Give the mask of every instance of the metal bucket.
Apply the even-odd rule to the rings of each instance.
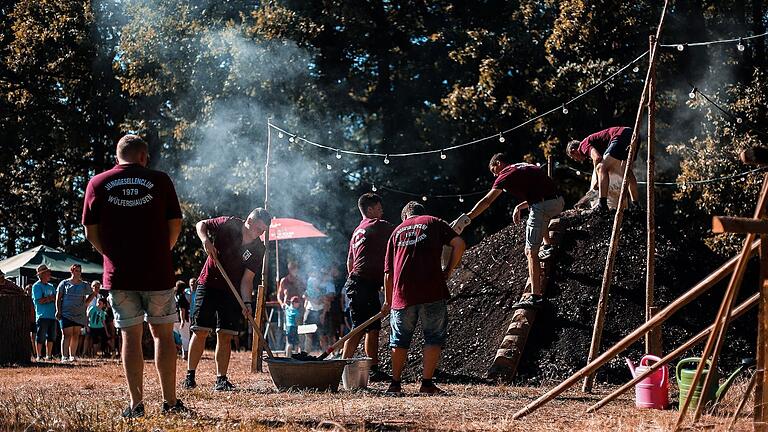
[[[367,388],[370,370],[373,363],[372,358],[364,358],[348,359],[352,361],[344,368],[342,376],[342,381],[344,389],[349,390]]]
[[[337,391],[343,370],[350,361],[344,360],[303,361],[287,358],[267,358],[266,362],[268,366],[270,375],[278,391],[298,390]]]

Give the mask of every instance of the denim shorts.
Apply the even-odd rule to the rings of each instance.
[[[287,326],[286,329],[286,333],[287,341],[288,343],[296,346],[300,343],[299,340],[298,327],[296,326]]]
[[[36,342],[41,344],[47,341],[52,342],[56,340],[57,334],[57,320],[53,319],[43,318],[37,319],[36,328]]]
[[[62,317],[62,318],[59,322],[60,326],[62,329],[76,326],[79,327],[86,327],[82,324],[77,322],[66,317]]]
[[[176,308],[175,289],[157,291],[140,291],[110,290],[108,299],[114,313],[114,320],[116,328],[126,328],[141,324],[144,320],[150,324],[170,324],[178,321],[178,316]]]
[[[631,144],[631,139],[633,132],[633,128],[626,127],[620,134],[611,140],[603,156],[604,158],[610,156],[620,161],[626,161],[628,157],[630,144]]]
[[[549,223],[551,219],[558,216],[562,211],[564,207],[564,201],[562,197],[543,201],[533,204],[529,204],[529,213],[526,225],[526,250],[537,250],[541,245],[544,233],[548,228]]]
[[[418,321],[421,321],[424,337],[424,346],[443,346],[445,342],[447,332],[448,320],[447,306],[445,300],[440,300],[435,302],[409,306],[404,309],[391,310],[390,324],[392,329],[390,340],[390,347],[395,348],[409,348],[411,343],[416,326]]]

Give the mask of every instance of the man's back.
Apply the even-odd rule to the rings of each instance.
[[[171,289],[174,282],[169,236],[168,220],[181,218],[181,212],[175,190],[170,179],[165,173],[145,168],[138,164],[121,164],[92,178],[87,187],[82,220],[84,225],[98,225],[100,238],[104,254],[104,289],[155,291]]]

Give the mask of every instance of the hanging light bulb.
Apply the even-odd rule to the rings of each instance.
[[[564,114],[568,114],[569,111],[565,103],[564,105],[563,103],[562,108],[562,113]]]
[[[742,52],[745,51],[745,46],[742,41],[742,38],[739,38],[738,40],[737,47],[738,51]]]
[[[426,203],[427,199],[428,199],[426,195],[424,196],[422,196],[422,201],[425,201]]]
[[[460,195],[458,198],[459,202],[462,203],[464,202],[464,200],[462,196]]]
[[[741,117],[737,117],[736,119],[736,123],[740,124],[743,123],[743,119]]]
[[[376,186],[374,185],[376,184],[372,184],[371,190],[372,192],[376,192],[377,190]]]
[[[385,155],[384,161],[383,162],[388,165],[390,162],[389,157],[388,159],[388,155]]]
[[[281,140],[284,136],[283,132],[278,132],[278,138],[281,138]]]
[[[576,174],[577,176],[581,176],[581,171],[578,171],[577,169]]]
[[[292,136],[289,138],[289,142],[291,143],[294,143],[296,140],[294,136]]]
[[[638,73],[640,69],[639,70],[639,66],[635,65],[633,69],[632,68],[633,73]]]
[[[697,91],[698,90],[694,87],[689,94],[689,98],[692,99],[696,99]]]
[[[678,51],[682,52],[685,48],[686,47],[682,44],[678,44],[677,47],[676,47]]]
[[[329,170],[333,169],[332,168],[332,165],[330,164],[326,164],[326,168]]]
[[[336,152],[336,159],[341,159],[342,157],[341,153],[340,153],[338,149]]]
[[[444,160],[447,158],[447,154],[446,156],[442,150],[440,152],[440,159]]]
[[[502,133],[499,133],[499,137],[498,139],[500,143],[504,143],[506,139],[505,138]]]

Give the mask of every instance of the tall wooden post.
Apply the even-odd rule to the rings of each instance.
[[[646,280],[646,322],[652,318],[652,309],[654,305],[655,265],[655,143],[656,77],[655,64],[650,64],[648,91],[648,137],[647,160],[647,252],[646,261],[647,265]],[[661,356],[661,348],[659,343],[660,329],[646,334],[645,343],[645,353]],[[649,41],[650,50],[653,51],[655,46],[655,36],[650,34]]]
[[[265,249],[263,258],[262,273],[262,281],[258,287],[256,295],[255,321],[262,329],[264,324],[266,301],[266,295],[269,284],[269,228],[264,234],[264,239]],[[252,351],[251,372],[263,372],[262,356],[264,348],[261,343],[261,339],[258,334],[259,330],[254,328],[252,338]],[[269,168],[271,152],[271,138],[272,134],[271,121],[271,117],[267,121],[268,130],[266,159],[265,168],[265,188],[264,209],[269,210]]]
[[[620,229],[623,219],[623,206],[628,187],[628,174],[633,168],[634,160],[638,152],[639,131],[649,89],[650,79],[652,75],[653,66],[658,56],[658,38],[662,31],[669,0],[665,1],[653,45],[649,55],[649,65],[635,120],[629,152],[626,163],[617,207],[612,229],[612,233],[607,256],[596,312],[590,349],[587,360],[587,364],[592,363],[599,353],[611,280],[620,238]],[[584,378],[582,389],[585,392],[591,392],[594,381],[594,370]]]
[[[755,432],[763,432],[768,431],[768,409],[764,405],[768,400],[768,375],[765,371],[768,366],[768,318],[768,246],[760,248],[760,293],[758,323],[758,331],[756,349],[756,358],[757,362],[756,371],[754,379],[755,386],[753,420],[753,424]],[[761,244],[766,243],[768,236],[762,234],[761,239]]]
[[[550,178],[553,178],[554,174],[554,157],[550,155],[547,159],[547,173]]]

